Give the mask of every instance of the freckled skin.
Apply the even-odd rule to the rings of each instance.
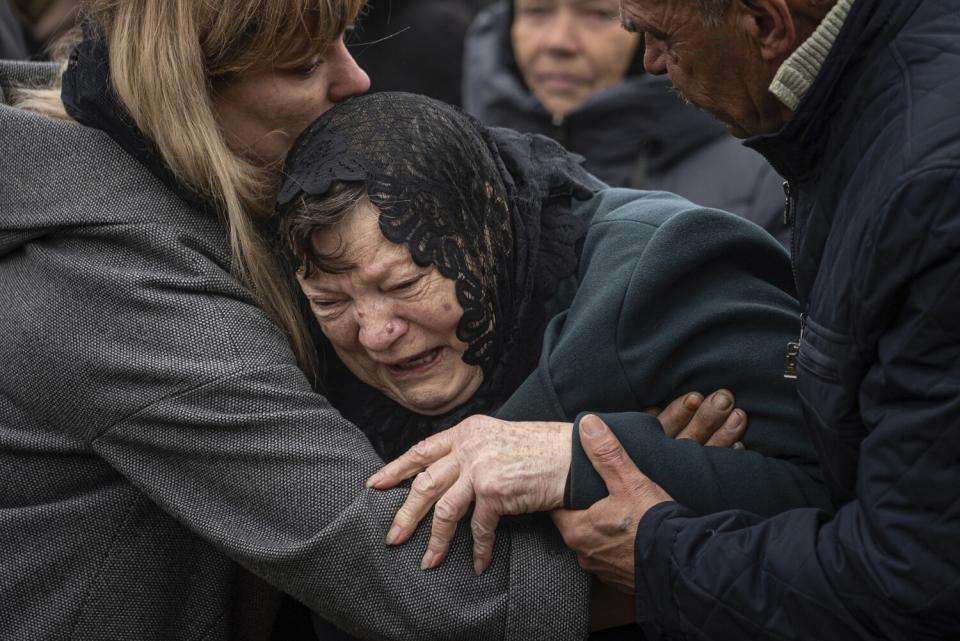
[[[366,74],[358,67],[342,41],[338,40],[328,53],[324,61],[304,70],[259,69],[246,72],[241,76],[220,81],[214,91],[213,105],[230,146],[237,152],[263,165],[277,164],[281,163],[298,135],[313,121],[336,104],[354,95],[363,93],[369,88],[370,82]]]
[[[644,63],[647,72],[658,75],[668,74],[676,90],[686,99],[708,112],[726,125],[732,135],[743,138],[756,134],[777,131],[783,124],[787,115],[768,89],[773,77],[786,55],[775,59],[764,59],[756,39],[755,22],[738,1],[725,13],[717,27],[705,27],[701,14],[686,0],[621,0],[621,19],[626,29],[643,33],[646,43]]]
[[[309,279],[297,278],[321,329],[342,361],[359,379],[412,411],[426,415],[442,414],[457,407],[473,396],[483,380],[482,368],[464,363],[462,357],[468,346],[456,337],[456,328],[464,312],[456,299],[454,282],[440,275],[435,268],[421,268],[414,262],[406,246],[392,243],[383,237],[378,220],[379,212],[372,204],[362,204],[337,225],[314,235],[314,248],[320,254],[332,254],[345,247],[342,258],[352,267],[343,274],[313,273]],[[397,370],[396,365],[417,360],[438,350],[439,356],[421,371]]]

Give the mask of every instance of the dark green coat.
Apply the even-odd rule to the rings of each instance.
[[[775,240],[753,224],[727,213],[702,208],[672,194],[613,189],[603,191],[576,209],[590,225],[572,293],[556,300],[562,310],[547,327],[540,365],[499,411],[500,418],[573,421],[583,412],[598,412],[617,434],[638,466],[682,503],[702,513],[737,507],[768,515],[802,505],[830,506],[813,449],[802,423],[794,382],[784,378],[786,344],[798,338],[799,320],[788,256]],[[749,417],[745,451],[701,446],[690,441],[667,439],[656,419],[641,410],[664,404],[692,389],[708,393],[721,387],[730,388]],[[576,427],[567,505],[583,508],[605,495],[605,488],[582,451]]]

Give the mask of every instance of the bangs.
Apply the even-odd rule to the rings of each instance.
[[[291,68],[305,65],[324,55],[354,22],[365,5],[367,0],[233,0],[236,9],[224,12],[221,7],[210,7],[216,13],[212,20],[214,24],[210,34],[212,40],[219,41],[222,47],[203,48],[214,55],[209,63],[211,76],[216,77],[242,72],[263,65],[265,61],[271,61],[274,68]],[[246,12],[239,9],[245,4]]]
[[[288,0],[282,4],[286,5],[285,17],[277,26],[273,40],[278,61],[285,67],[303,66],[318,57],[324,57],[328,48],[336,42],[347,30],[351,28],[365,5],[367,0]]]
[[[321,195],[300,194],[278,212],[281,235],[287,239],[287,247],[295,263],[292,267],[302,269],[305,278],[309,278],[317,272],[339,274],[352,270],[356,266],[344,258],[346,248],[341,244],[333,253],[323,254],[316,251],[313,240],[315,233],[329,231],[342,222],[359,208],[373,206],[368,197],[366,186],[361,182],[346,182],[336,181],[326,193]]]

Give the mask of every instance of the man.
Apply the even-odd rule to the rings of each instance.
[[[837,508],[835,515],[809,508],[765,519],[741,511],[698,517],[673,501],[633,465],[600,420],[581,420],[580,438],[611,493],[584,513],[558,513],[555,519],[584,566],[603,580],[636,589],[637,619],[660,627],[672,636],[706,639],[938,639],[960,633],[960,328],[960,78],[960,14],[949,0],[622,0],[624,26],[645,34],[647,70],[670,74],[675,87],[761,151],[789,181],[786,216],[793,223],[795,274],[803,313],[798,345],[785,346],[786,376],[795,376],[806,419]],[[420,447],[421,462],[463,438],[460,433]],[[489,510],[488,487],[476,497]]]
[[[552,136],[569,150],[585,157],[585,168],[610,186],[674,192],[702,205],[731,211],[760,225],[786,245],[791,231],[782,218],[782,180],[759,153],[744,147],[708,115],[669,91],[669,80],[644,73],[641,38],[620,28],[618,0],[500,0],[479,14],[467,34],[464,44],[464,109],[487,125]]]

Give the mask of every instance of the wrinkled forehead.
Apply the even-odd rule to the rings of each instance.
[[[310,241],[314,255],[326,257],[338,266],[342,272],[335,274],[321,270],[312,270],[309,278],[302,278],[305,270],[302,265],[297,274],[303,282],[324,283],[352,273],[358,273],[364,280],[382,279],[394,273],[398,273],[414,265],[409,249],[405,244],[392,242],[385,237],[379,223],[380,209],[366,201],[357,205],[339,222],[333,225],[318,228],[312,233]]]
[[[310,238],[313,251],[319,255],[331,255],[339,252],[345,259],[356,260],[362,257],[366,250],[380,246],[381,239],[385,240],[379,226],[380,210],[366,199],[354,206],[337,224],[315,228]]]
[[[679,3],[675,0],[620,0],[619,5],[621,18],[624,23],[628,23],[633,20],[644,19],[646,20],[670,10],[683,7],[675,7],[672,5],[690,5],[689,0],[685,0]]]

